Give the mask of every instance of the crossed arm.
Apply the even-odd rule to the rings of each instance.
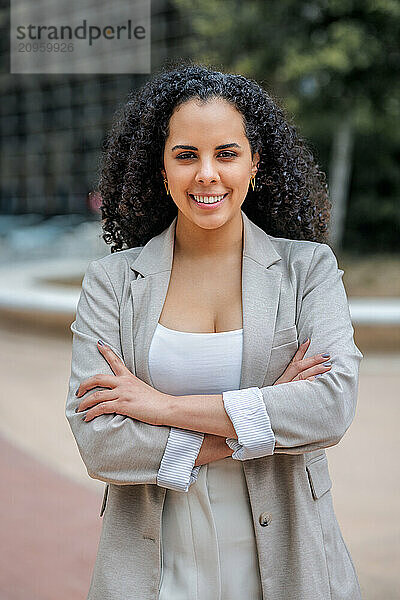
[[[193,468],[235,454],[234,458],[240,459],[251,458],[272,453],[274,440],[264,404],[257,388],[242,391],[242,401],[239,406],[223,397],[224,394],[183,396],[174,396],[163,393],[151,387],[131,373],[110,347],[99,340],[97,344],[98,350],[107,362],[115,376],[97,374],[80,383],[75,396],[81,400],[75,412],[80,413],[86,412],[84,419],[87,424],[102,415],[116,413],[154,425],[170,427],[171,429],[158,476],[158,484],[180,491],[187,490],[197,477],[198,470]],[[237,439],[238,433],[249,440],[247,456]],[[102,390],[87,394],[99,386]],[[265,437],[268,441],[268,448],[265,444]],[[233,447],[226,442],[234,443]]]
[[[256,387],[240,392],[240,407],[232,403],[232,394],[206,395],[173,396],[160,393],[145,386],[131,374],[108,346],[99,345],[99,350],[114,372],[128,381],[126,385],[117,386],[118,380],[98,377],[88,379],[79,386],[79,398],[96,385],[114,385],[113,394],[105,393],[83,399],[77,411],[82,411],[91,407],[85,418],[89,420],[104,413],[107,408],[106,401],[114,403],[108,405],[111,409],[135,418],[139,415],[139,407],[135,406],[136,397],[146,398],[146,404],[140,413],[141,419],[151,421],[151,413],[157,414],[157,424],[172,427],[158,474],[158,484],[177,491],[187,491],[191,484],[195,482],[201,465],[232,456],[242,460],[272,454],[275,440],[263,402],[262,396]],[[318,373],[327,372],[331,367],[321,365],[326,359],[319,355],[303,359],[310,340],[300,346],[280,381],[298,381]],[[121,402],[117,405],[113,399],[119,395],[125,403],[125,411]],[[243,445],[237,441],[238,433],[241,434]],[[247,447],[247,456],[243,449],[244,443]],[[237,393],[233,393],[234,400]],[[253,451],[249,450],[253,444]],[[247,431],[247,444],[245,440]]]
[[[71,327],[74,334],[72,369],[69,397],[67,401],[67,416],[90,475],[104,481],[123,484],[156,483],[158,471],[172,426],[206,434],[204,445],[197,458],[197,466],[208,455],[219,457],[221,446],[214,438],[208,439],[208,434],[238,444],[243,442],[227,409],[229,403],[241,398],[249,390],[236,390],[219,395],[195,396],[196,402],[185,402],[185,396],[173,398],[168,407],[168,414],[161,417],[155,403],[149,402],[149,388],[154,393],[155,389],[136,378],[136,416],[127,420],[123,410],[115,414],[115,400],[104,400],[89,410],[85,418],[90,422],[82,423],[82,416],[74,413],[80,402],[73,394],[74,386],[84,381],[90,373],[105,373],[114,375],[112,368],[105,369],[95,341],[101,336],[117,353],[121,352],[118,331],[118,302],[103,267],[95,260],[85,278],[76,320]],[[288,383],[262,388],[248,388],[258,393],[270,421],[270,428],[276,438],[273,452],[298,454],[337,444],[354,418],[358,379],[358,366],[362,356],[355,345],[346,296],[335,257],[328,246],[321,244],[315,247],[302,293],[296,325],[299,338],[311,337],[310,349],[330,351],[335,358],[334,370],[314,382],[300,381],[293,386]],[[100,410],[96,419],[93,412],[106,405],[108,410]],[[143,410],[147,410],[154,409],[152,414],[144,416]],[[95,401],[98,391],[87,396]]]

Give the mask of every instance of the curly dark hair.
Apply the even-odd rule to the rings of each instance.
[[[217,71],[207,66],[187,61],[183,64],[164,67],[139,89],[131,92],[126,102],[115,114],[112,127],[104,143],[100,170],[99,191],[102,197],[103,240],[112,245],[111,252],[143,245],[170,225],[178,210],[171,197],[166,194],[161,172],[165,142],[169,134],[169,121],[174,110],[184,102],[195,98],[205,102],[211,99],[222,98],[232,104],[242,115],[252,155],[261,150],[255,191],[250,188],[241,208],[249,218],[270,235],[292,239],[304,239],[326,243],[331,208],[325,174],[316,163],[312,153],[277,103],[257,82],[240,75]]]

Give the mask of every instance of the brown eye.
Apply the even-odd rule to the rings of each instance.
[[[178,159],[187,159],[192,157],[195,156],[193,153],[183,153],[185,154],[181,154],[176,157]]]
[[[236,157],[238,155],[235,153],[227,151],[224,151],[220,153],[220,155],[224,154],[227,155],[223,157],[228,157],[228,158],[232,157]]]

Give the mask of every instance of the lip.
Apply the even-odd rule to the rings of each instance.
[[[224,197],[219,202],[212,204],[206,204],[197,202],[194,198],[192,194],[188,194],[191,201],[198,207],[203,210],[211,210],[216,209],[223,204],[226,198],[228,197],[229,193],[225,193]],[[204,197],[211,197],[220,195],[222,194],[198,194]]]
[[[206,197],[211,197],[223,195],[225,195],[229,192],[225,192],[215,193],[217,192],[210,193],[206,193],[201,192],[197,193],[192,193],[188,195],[194,195]]]

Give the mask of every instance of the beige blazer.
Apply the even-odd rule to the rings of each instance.
[[[328,464],[325,449],[338,443],[352,422],[356,408],[359,364],[363,356],[355,344],[346,295],[335,257],[329,245],[269,236],[242,212],[244,231],[244,246],[242,262],[243,356],[240,388],[260,386],[276,439],[274,455],[243,462],[254,524],[264,600],[360,600],[361,594],[354,567],[334,513]],[[172,267],[176,216],[170,226],[142,247],[125,250],[91,262],[85,275],[75,321],[71,326],[73,334],[72,364],[66,414],[89,476],[107,483],[103,501],[103,526],[88,600],[157,600],[160,579],[160,527],[166,488],[156,485],[156,477],[171,428],[151,425],[119,415],[102,415],[87,423],[75,411],[80,401],[73,395],[80,382],[97,373],[112,373],[96,346],[97,339],[103,339],[122,358],[128,368],[146,383],[152,384],[148,366],[149,347],[165,300]],[[285,369],[299,345],[308,335],[312,340],[306,356],[330,351],[332,370],[313,381],[303,381],[271,386]]]

